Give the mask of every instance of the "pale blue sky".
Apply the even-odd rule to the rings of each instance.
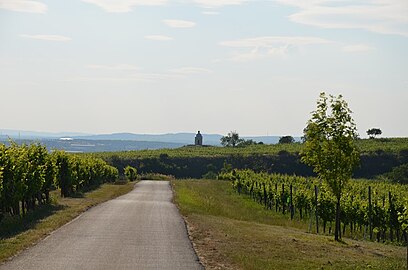
[[[52,0],[46,1],[0,0],[0,128],[43,131],[65,131],[99,133],[127,132],[142,133],[195,132],[224,134],[233,129],[244,135],[300,135],[321,91],[337,95],[342,94],[349,103],[360,134],[364,136],[367,128],[381,127],[384,136],[408,136],[408,8],[408,0],[374,0],[370,1],[348,0],[277,0],[273,1],[215,0]]]

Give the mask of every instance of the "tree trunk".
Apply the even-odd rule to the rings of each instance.
[[[403,236],[405,240],[407,255],[407,267],[408,265],[408,238],[407,231],[404,231],[403,234]]]
[[[45,194],[46,202],[47,204],[51,202],[50,201],[49,191],[47,190]]]
[[[343,223],[343,235],[345,235],[346,227],[346,223]]]
[[[339,241],[341,237],[340,234],[340,229],[341,231],[340,224],[340,196],[337,197],[336,210],[335,227],[335,241]]]
[[[21,206],[22,211],[22,215],[25,216],[26,212],[25,207],[25,201],[23,198],[22,203],[22,208]]]

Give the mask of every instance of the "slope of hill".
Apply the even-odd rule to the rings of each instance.
[[[0,129],[0,140],[8,140],[8,138],[16,140],[35,140],[50,139],[71,138],[81,140],[106,141],[108,140],[123,141],[157,142],[181,144],[184,145],[193,144],[196,133],[178,133],[156,134],[146,134],[124,133],[100,134],[90,134],[74,132],[59,132],[57,133],[19,130]],[[243,136],[242,138],[247,140],[251,139],[257,142],[262,142],[265,144],[274,144],[278,143],[280,136]],[[220,140],[223,135],[217,134],[204,134],[203,135],[205,145],[220,146]],[[295,137],[296,142],[301,138]]]
[[[90,152],[114,152],[119,151],[142,150],[153,150],[158,149],[177,148],[183,146],[183,144],[175,143],[160,142],[140,141],[118,140],[92,140],[76,139],[64,140],[54,139],[20,140],[18,139],[14,141],[18,144],[27,143],[25,144],[35,143],[39,143],[43,144],[50,150],[54,150],[54,149],[67,151],[68,152],[89,153]],[[8,144],[9,143],[7,139],[5,140],[0,139],[0,143]]]

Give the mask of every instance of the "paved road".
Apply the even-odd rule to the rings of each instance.
[[[172,194],[169,182],[163,181],[140,181],[132,192],[113,200],[109,201],[91,209],[72,222],[60,228],[35,246],[25,251],[6,264],[1,266],[0,269],[50,269],[54,270],[63,269],[107,269],[111,270],[130,269],[202,269],[189,241],[184,223],[175,205],[171,202]]]

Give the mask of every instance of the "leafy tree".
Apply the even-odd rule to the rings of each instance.
[[[133,181],[137,179],[137,169],[133,167],[130,166],[126,166],[124,170],[124,173],[126,177],[129,181]]]
[[[290,144],[295,142],[295,139],[291,136],[282,136],[284,137],[280,137],[279,142],[279,144]]]
[[[221,138],[221,144],[224,146],[230,147],[230,146],[234,147],[238,145],[239,143],[243,142],[243,139],[239,138],[239,134],[235,131],[231,131],[231,132]]]
[[[368,130],[367,129],[367,134],[370,138],[374,139],[372,138],[375,138],[375,136],[379,135],[383,134],[382,133],[381,129],[377,128],[372,128]]]
[[[343,192],[348,182],[352,175],[353,169],[359,164],[359,152],[354,143],[355,139],[357,135],[355,123],[351,116],[351,111],[341,95],[337,97],[330,95],[329,97],[323,92],[317,102],[317,109],[312,114],[312,118],[308,121],[304,136],[306,140],[301,159],[306,164],[313,167],[315,172],[321,180],[325,182],[336,199],[336,213],[335,240],[337,241],[341,238],[340,233],[340,202]]]

